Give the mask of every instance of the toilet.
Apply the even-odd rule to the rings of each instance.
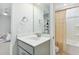
[[[59,51],[59,49],[56,45],[55,50],[57,54]]]

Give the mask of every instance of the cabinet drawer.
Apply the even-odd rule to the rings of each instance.
[[[31,55],[28,53],[18,46],[18,55]]]
[[[33,47],[32,47],[29,45],[19,40],[17,40],[17,44],[23,48],[23,49],[27,51],[31,54],[33,54]]]

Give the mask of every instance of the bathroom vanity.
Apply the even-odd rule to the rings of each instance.
[[[42,36],[41,34],[41,37],[36,37],[32,35],[32,36],[27,37],[27,36],[32,34],[35,33],[33,34],[37,33],[46,34],[50,34],[49,29],[50,31],[50,25],[49,27],[50,23],[50,4],[39,4],[35,3],[33,4],[30,3],[26,4],[15,4],[11,5],[13,6],[12,12],[13,16],[12,14],[13,23],[12,26],[13,24],[13,29],[12,29],[14,34],[12,35],[14,35],[13,38],[14,40],[12,41],[16,40],[15,41],[12,45],[13,45],[13,49],[12,47],[13,51],[12,49],[14,55],[18,54],[19,55],[49,55],[50,53],[50,38],[46,36]],[[20,35],[22,36],[18,36],[17,35]],[[16,39],[16,35],[17,36],[17,37]],[[17,44],[17,48],[16,46]],[[15,32],[17,33],[14,33]]]
[[[40,37],[28,36],[29,37],[23,36],[25,37],[17,37],[17,54],[20,55],[50,55],[50,37]]]

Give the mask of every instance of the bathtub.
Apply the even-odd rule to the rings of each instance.
[[[66,49],[67,54],[72,55],[79,55],[79,41],[77,40],[67,40],[66,42],[67,46],[66,44],[67,49],[67,51]]]

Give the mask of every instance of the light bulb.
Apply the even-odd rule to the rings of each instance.
[[[65,6],[67,6],[66,2],[64,5]]]
[[[9,14],[6,12],[4,12],[3,15],[7,16]]]

